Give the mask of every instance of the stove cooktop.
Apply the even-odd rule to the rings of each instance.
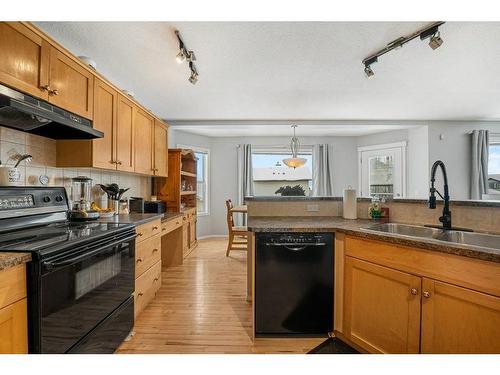
[[[93,242],[112,235],[134,228],[133,224],[123,224],[99,222],[62,222],[8,232],[0,234],[0,251],[25,252],[31,252],[45,255],[61,249],[79,245],[83,242]]]

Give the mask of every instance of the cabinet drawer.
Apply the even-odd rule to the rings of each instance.
[[[134,308],[136,317],[140,313],[155,296],[156,292],[160,288],[161,284],[161,261],[155,264],[149,269],[136,279],[135,283],[135,287],[134,300],[135,304]]]
[[[25,297],[26,297],[26,275],[25,264],[23,264],[1,271],[0,272],[0,309],[4,307]]]
[[[162,235],[164,235],[182,226],[182,217],[179,217],[162,223]]]
[[[136,278],[143,274],[147,270],[154,264],[160,260],[161,260],[161,236],[157,235],[144,240],[136,246],[136,252],[135,256],[136,262]]]
[[[0,310],[0,354],[24,354],[28,352],[27,316],[27,302],[26,297],[1,309]]]
[[[150,237],[161,232],[161,222],[160,218],[155,220],[141,225],[136,228],[137,235],[136,242],[137,243],[141,242]]]

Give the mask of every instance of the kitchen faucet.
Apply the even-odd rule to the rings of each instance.
[[[450,230],[452,227],[451,212],[449,208],[449,199],[450,201],[449,193],[447,176],[446,169],[444,164],[441,160],[437,160],[433,165],[431,169],[431,180],[430,195],[428,203],[428,207],[431,209],[436,209],[436,199],[435,192],[444,200],[444,204],[443,213],[439,220],[443,225],[443,230]],[[441,168],[444,180],[444,197],[435,187],[435,175],[438,167]]]

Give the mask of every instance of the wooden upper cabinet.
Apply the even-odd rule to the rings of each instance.
[[[442,282],[424,278],[423,283],[422,314],[422,334],[421,351],[428,354],[433,353],[451,354],[474,353],[478,354],[495,353],[500,353],[500,298],[468,289]]]
[[[135,112],[134,125],[134,150],[135,172],[145,174],[153,174],[153,148],[154,126],[154,118],[143,110],[137,108]]]
[[[117,107],[118,106],[116,140],[116,153],[117,169],[123,171],[134,172],[134,143],[135,135],[134,133],[135,107],[132,102],[124,97],[124,96],[119,93]]]
[[[420,342],[420,300],[421,278],[413,275],[346,256],[345,260],[344,279],[344,334],[356,344],[373,353],[418,353]]]
[[[115,146],[116,142],[117,110],[117,101],[118,93],[108,85],[98,79],[95,79],[94,92],[94,112],[93,127],[98,130],[104,132],[104,137],[93,140],[93,166],[99,168],[112,169],[116,169],[116,150]]]
[[[154,163],[153,167],[155,176],[167,177],[168,175],[168,130],[162,123],[155,119],[154,134]]]
[[[89,71],[60,51],[56,47],[51,47],[50,56],[49,102],[55,105],[92,120],[93,106],[94,75]]]
[[[48,100],[48,89],[50,47],[49,43],[41,37],[19,22],[0,22],[0,82],[15,89],[43,99]]]

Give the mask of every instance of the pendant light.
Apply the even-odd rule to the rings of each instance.
[[[298,125],[292,125],[293,130],[294,134],[290,144],[291,151],[292,153],[292,157],[290,158],[283,159],[283,163],[289,167],[294,168],[301,167],[305,165],[307,161],[305,158],[300,158],[299,159],[298,154],[300,147],[300,143],[298,139],[295,134],[297,126]]]

